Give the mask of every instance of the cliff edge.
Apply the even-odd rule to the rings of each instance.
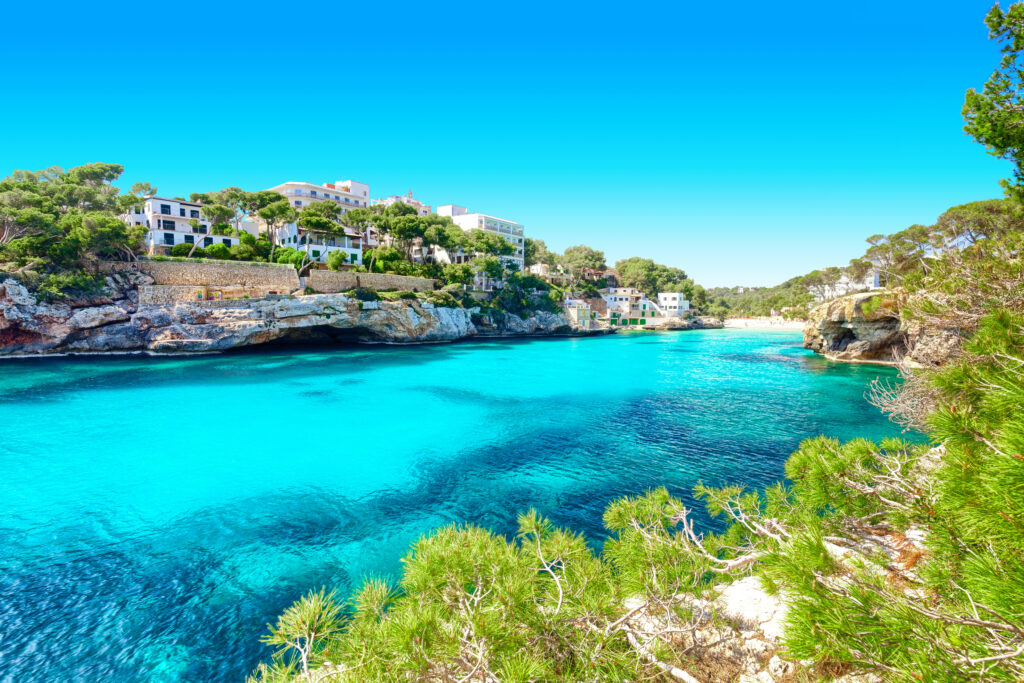
[[[343,294],[282,295],[256,299],[154,303],[140,303],[139,288],[153,282],[143,273],[124,273],[107,276],[107,294],[83,299],[43,303],[14,278],[0,280],[0,356],[70,353],[135,352],[211,352],[275,342],[304,342],[333,341],[405,343],[453,341],[478,334],[471,311],[460,308],[439,307],[420,300],[362,302]],[[564,316],[545,313],[526,318],[507,315],[500,325],[487,328],[487,334],[507,336],[571,334],[575,331]]]

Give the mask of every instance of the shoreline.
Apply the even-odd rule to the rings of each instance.
[[[754,318],[730,318],[725,320],[723,327],[726,329],[797,329],[802,330],[806,323],[802,321],[778,319]]]

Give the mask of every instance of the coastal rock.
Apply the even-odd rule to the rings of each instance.
[[[912,366],[932,366],[939,365],[955,355],[962,341],[962,336],[958,330],[925,327],[912,321],[903,320],[900,315],[900,306],[897,296],[890,292],[861,292],[823,303],[812,310],[804,329],[804,346],[834,360],[845,361],[869,361],[892,363],[901,360]]]
[[[804,330],[804,346],[835,360],[866,360],[893,362],[906,351],[906,339],[896,303],[891,296],[874,292],[864,292],[843,297],[821,304],[812,310]]]
[[[123,322],[129,320],[127,313],[119,307],[110,304],[78,309],[71,317],[67,323],[75,330],[94,328],[117,322]]]
[[[705,329],[720,329],[724,327],[724,323],[720,319],[709,316],[698,316],[700,317],[678,318],[671,318],[659,321],[658,323],[644,325],[642,329],[663,331]]]
[[[720,592],[715,604],[721,614],[742,628],[760,631],[764,638],[775,644],[783,633],[784,623],[787,613],[786,605],[777,597],[769,594],[765,591],[758,577],[750,576],[726,585],[717,586]]]
[[[156,352],[211,352],[278,341],[318,342],[333,341],[408,343],[452,341],[474,336],[480,331],[473,322],[471,312],[461,308],[436,307],[417,300],[379,301],[373,309],[343,294],[317,294],[305,296],[275,296],[257,299],[139,304],[136,286],[144,283],[138,275],[120,274],[108,277],[108,294],[69,303],[47,303],[38,301],[23,285],[11,278],[0,281],[0,356],[74,352],[145,351]],[[499,324],[485,326],[484,333],[499,336],[569,334],[574,332],[564,315],[541,312],[529,317],[504,316]]]

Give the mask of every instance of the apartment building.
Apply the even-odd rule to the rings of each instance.
[[[523,226],[516,222],[477,212],[470,212],[464,207],[451,204],[438,207],[437,215],[450,217],[455,225],[468,232],[477,229],[499,235],[511,243],[516,250],[510,255],[501,257],[504,261],[514,264],[520,273],[524,271]],[[436,254],[440,262],[459,262],[467,260],[472,256],[463,254],[448,255],[442,252]],[[475,285],[482,289],[489,289],[500,285],[500,281],[490,281],[478,275]]]
[[[288,223],[274,230],[275,241],[280,245],[308,252],[314,261],[325,262],[331,252],[340,251],[346,252],[348,264],[362,264],[363,238],[357,231],[346,228],[339,235],[309,230],[295,223]],[[297,211],[301,211],[303,207],[318,201],[330,201],[339,205],[342,214],[352,209],[369,207],[369,185],[351,180],[320,184],[298,181],[289,181],[267,189],[283,194]]]
[[[231,247],[240,243],[239,237],[224,235],[212,235],[211,222],[201,216],[201,204],[182,200],[152,197],[144,200],[143,204],[122,217],[128,224],[147,226],[146,251],[151,254],[167,254],[173,246],[184,243],[191,245],[197,242],[203,247],[208,247],[218,243]],[[242,227],[250,227],[255,228],[251,223]]]

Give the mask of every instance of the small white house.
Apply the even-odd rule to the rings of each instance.
[[[601,290],[601,295],[607,305],[609,321],[613,325],[645,325],[649,323],[651,318],[665,317],[658,304],[651,300],[640,290],[630,287],[614,287]]]
[[[239,244],[239,237],[224,235],[213,235],[211,222],[201,216],[201,204],[181,200],[152,197],[144,200],[140,208],[133,209],[121,218],[130,224],[147,227],[146,249],[149,254],[166,254],[177,244],[194,244],[198,241],[200,246],[207,247],[219,243],[229,247]]]
[[[682,293],[672,292],[666,293],[658,293],[658,305],[666,317],[682,317],[690,310],[690,302],[686,299],[686,295]]]
[[[585,300],[568,298],[564,302],[564,307],[567,317],[572,325],[578,329],[585,330],[592,330],[593,309]]]
[[[856,292],[878,289],[882,287],[880,270],[876,267],[859,279],[852,279],[844,272],[835,285],[824,287],[822,291],[815,295],[815,299],[819,301],[828,300]]]

